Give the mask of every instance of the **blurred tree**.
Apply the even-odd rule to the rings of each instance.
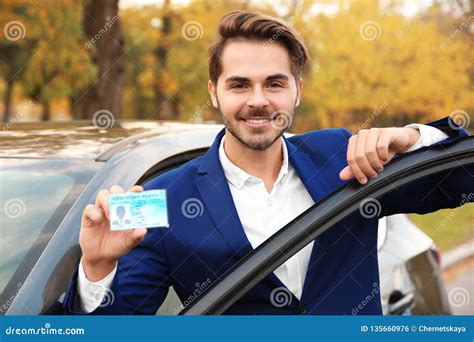
[[[83,36],[80,21],[81,6],[72,0],[64,0],[59,3],[45,2],[40,8],[29,2],[15,1],[9,1],[17,13],[20,7],[23,18],[17,19],[10,13],[2,12],[9,22],[18,22],[18,30],[23,30],[23,24],[25,38],[16,40],[9,44],[2,44],[0,50],[6,61],[4,74],[8,80],[5,94],[5,101],[8,105],[8,99],[11,95],[8,84],[19,80],[25,94],[35,101],[40,103],[43,107],[41,119],[50,120],[50,104],[52,100],[64,98],[74,93],[75,89],[90,84],[94,79],[94,67],[89,58],[88,53],[84,46]],[[8,121],[8,114],[3,118]]]
[[[11,108],[13,91],[16,82],[20,80],[24,73],[26,64],[30,58],[33,51],[37,43],[37,39],[29,24],[33,18],[33,14],[28,7],[29,1],[24,1],[0,0],[0,26],[2,29],[0,33],[0,72],[5,82],[5,91],[3,95],[3,114],[2,121],[7,122],[11,120],[12,116]]]
[[[296,132],[331,126],[346,126],[353,129],[375,126],[402,125],[411,121],[424,121],[446,115],[457,109],[472,111],[474,74],[472,41],[473,0],[435,0],[432,6],[412,17],[404,16],[405,0],[334,0],[322,1],[282,0],[255,2],[250,0],[217,2],[208,0],[184,2],[169,0],[146,6],[127,6],[118,11],[118,0],[45,2],[28,13],[31,2],[19,0],[0,0],[2,7],[0,18],[2,25],[17,18],[26,25],[27,36],[15,42],[2,38],[0,42],[1,73],[5,81],[3,102],[9,106],[14,82],[16,94],[21,88],[34,99],[43,103],[45,118],[47,118],[49,102],[69,97],[74,118],[90,119],[98,110],[108,109],[116,118],[177,119],[192,122],[219,118],[219,114],[210,103],[207,88],[208,74],[207,49],[216,36],[217,24],[221,16],[233,10],[246,9],[282,17],[302,34],[312,55],[312,64],[304,78],[303,100],[298,110],[293,128]],[[17,10],[3,10],[9,6]]]
[[[75,93],[76,89],[85,87],[93,82],[95,78],[95,68],[84,45],[84,39],[80,20],[81,14],[81,5],[73,0],[64,0],[58,3],[48,2],[44,3],[40,10],[36,10],[37,19],[34,24],[41,39],[38,44],[28,64],[24,79],[27,94],[42,105],[43,109],[41,120],[51,120],[50,105],[51,101],[69,97]]]
[[[473,92],[467,81],[469,65],[468,61],[472,60],[473,54],[469,46],[459,41],[454,41],[444,49],[440,48],[440,44],[445,39],[433,22],[425,22],[416,18],[407,18],[387,9],[382,11],[377,0],[373,0],[360,3],[352,2],[335,16],[320,15],[307,22],[315,42],[315,62],[313,67],[311,84],[307,85],[305,100],[313,105],[315,111],[322,114],[322,127],[331,127],[346,126],[355,129],[380,125],[402,125],[408,122],[428,120],[448,114],[455,109],[466,108],[472,100]]]
[[[436,0],[432,7],[437,9],[436,13],[444,13],[439,9],[446,9],[447,15],[443,16],[447,25],[450,32],[458,30],[468,44],[474,47],[474,31],[472,28],[474,24],[474,0]],[[437,22],[441,25],[440,21]]]
[[[125,54],[123,37],[120,24],[120,15],[118,9],[118,0],[95,0],[93,1],[84,1],[83,6],[83,27],[87,41],[85,46],[89,49],[92,49],[92,59],[97,67],[97,75],[96,82],[91,86],[85,89],[82,94],[76,93],[74,96],[73,110],[77,118],[82,119],[91,119],[95,113],[101,110],[107,110],[111,112],[115,119],[120,119],[122,112],[122,82],[125,66],[124,54]]]
[[[160,37],[154,50],[154,55],[156,63],[154,70],[155,74],[153,88],[155,95],[155,104],[158,118],[163,119],[178,119],[179,115],[177,106],[179,101],[172,96],[167,96],[166,88],[170,88],[170,82],[172,82],[168,68],[168,55],[172,52],[173,46],[172,34],[173,24],[176,25],[171,7],[171,0],[164,0],[163,4],[162,15],[160,22]]]

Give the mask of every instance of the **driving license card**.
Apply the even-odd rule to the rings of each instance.
[[[136,228],[146,228],[169,227],[168,218],[166,198],[166,190],[150,190],[137,193],[115,194],[110,196],[109,200],[110,220],[111,230],[120,230]]]

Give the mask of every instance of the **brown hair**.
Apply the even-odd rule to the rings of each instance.
[[[217,40],[210,46],[208,52],[209,78],[216,86],[218,78],[222,71],[221,55],[228,41],[235,39],[243,39],[263,42],[269,44],[277,41],[287,49],[291,63],[291,71],[297,80],[301,77],[309,62],[309,53],[301,36],[294,28],[288,25],[284,20],[259,13],[242,11],[235,11],[224,16],[219,20],[218,31],[219,35]]]

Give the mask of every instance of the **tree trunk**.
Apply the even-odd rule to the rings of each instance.
[[[159,119],[171,120],[175,120],[179,118],[178,108],[177,106],[176,99],[170,98],[166,96],[162,89],[162,82],[160,82],[163,72],[167,70],[168,66],[168,56],[171,46],[172,16],[170,10],[170,0],[165,0],[164,5],[163,3],[164,14],[162,18],[161,36],[161,40],[154,52],[158,66],[156,69],[156,84],[154,85],[155,101],[155,105],[156,107],[154,113],[156,113]]]
[[[89,119],[93,118],[94,114],[100,110],[107,110],[111,112],[115,122],[121,117],[122,105],[122,98],[121,94],[122,82],[124,71],[124,43],[123,36],[121,31],[118,10],[118,0],[102,0],[100,1],[88,1],[84,8],[83,26],[88,45],[95,46],[96,50],[93,60],[98,68],[98,78],[94,85],[88,88],[79,98],[72,109],[73,113],[77,115],[76,119]]]
[[[11,100],[13,91],[14,81],[13,79],[8,79],[10,80],[7,80],[5,92],[4,97],[4,109],[3,122],[7,122],[10,121],[11,113]]]
[[[51,119],[50,114],[50,105],[49,101],[43,101],[42,104],[43,109],[42,113],[42,117],[41,120],[44,121],[48,121]]]

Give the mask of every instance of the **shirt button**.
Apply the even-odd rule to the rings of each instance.
[[[307,312],[307,307],[304,305],[303,305],[299,307],[299,312],[301,315],[305,315]]]

